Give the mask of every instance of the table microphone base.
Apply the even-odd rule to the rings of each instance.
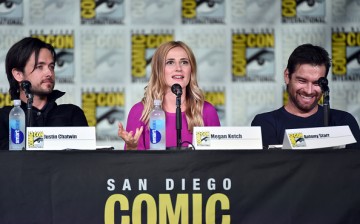
[[[188,147],[179,147],[175,146],[173,147],[167,147],[166,150],[192,150],[192,148]]]

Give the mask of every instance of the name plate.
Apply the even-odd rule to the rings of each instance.
[[[193,134],[193,145],[195,148],[195,150],[199,150],[206,149],[204,150],[217,149],[262,149],[262,144],[261,127],[213,127],[207,126],[205,127],[194,127]]]
[[[26,150],[53,150],[76,149],[84,149],[89,150],[96,149],[96,136],[95,127],[28,127],[26,131],[27,132],[26,139]]]
[[[283,149],[306,149],[329,148],[344,148],[345,145],[355,143],[356,141],[349,127],[350,126],[330,126],[328,127],[311,128],[297,129],[288,129],[285,131],[283,143]]]

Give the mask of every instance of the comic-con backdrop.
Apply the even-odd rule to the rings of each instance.
[[[162,42],[170,40],[181,40],[187,43],[194,51],[198,64],[198,77],[201,88],[205,91],[206,99],[216,106],[223,126],[248,126],[255,114],[276,109],[287,100],[283,77],[283,73],[289,55],[296,46],[305,43],[311,43],[322,46],[328,50],[332,57],[333,65],[329,75],[330,97],[330,107],[349,111],[360,121],[360,12],[360,0],[354,0],[169,0],[8,0],[0,2],[0,107],[11,104],[4,65],[5,55],[12,44],[26,36],[34,36],[52,44],[60,57],[56,66],[56,88],[68,92],[58,103],[73,103],[82,107],[91,126],[97,126],[97,145],[112,145],[118,149],[123,147],[123,143],[117,136],[117,122],[126,123],[127,114],[133,104],[141,100],[144,88],[149,78],[150,67],[149,63],[154,51]]]

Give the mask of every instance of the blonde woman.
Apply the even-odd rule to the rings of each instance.
[[[192,131],[195,126],[220,126],[219,118],[215,108],[208,102],[204,100],[204,95],[197,82],[197,69],[196,60],[192,51],[184,42],[178,41],[171,41],[161,44],[152,57],[151,68],[151,74],[149,82],[145,88],[145,92],[142,101],[135,104],[131,109],[128,116],[126,131],[121,123],[119,123],[118,135],[125,141],[125,149],[132,149],[145,150],[150,148],[149,137],[149,128],[148,124],[151,110],[153,109],[153,105],[154,99],[160,99],[162,102],[162,107],[166,115],[166,147],[177,147],[176,112],[176,96],[171,90],[172,85],[176,83],[180,85],[182,89],[181,102],[182,130],[182,142],[187,143],[192,143]]]

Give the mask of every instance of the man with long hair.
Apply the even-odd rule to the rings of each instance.
[[[12,100],[19,99],[23,102],[21,106],[27,117],[31,115],[30,119],[32,126],[36,127],[51,126],[88,126],[86,118],[82,109],[75,105],[71,104],[67,104],[57,105],[56,100],[66,94],[58,90],[54,90],[55,82],[55,74],[56,52],[52,46],[36,38],[30,37],[26,37],[13,45],[9,50],[6,56],[5,64],[7,76],[9,83],[9,92]],[[0,150],[8,149],[9,145],[9,113],[12,108],[11,106],[6,106],[0,109]],[[31,113],[28,113],[27,106],[27,96],[20,83],[24,81],[29,81],[31,86],[30,90],[33,98]]]

